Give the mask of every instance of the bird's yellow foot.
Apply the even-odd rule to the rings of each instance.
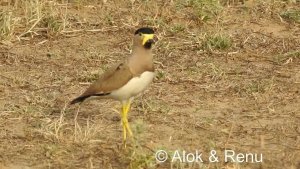
[[[126,142],[127,137],[126,133],[127,135],[126,127],[123,121],[122,120],[123,132],[123,142],[125,149],[126,147]]]

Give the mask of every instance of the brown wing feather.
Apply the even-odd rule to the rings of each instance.
[[[131,72],[129,67],[125,64],[121,63],[114,66],[101,75],[99,79],[95,82],[80,96],[72,101],[71,100],[71,104],[84,101],[87,98],[91,96],[97,96],[106,95],[113,91],[114,90],[118,89],[127,83],[130,79],[134,77],[133,73]]]
[[[133,79],[133,75],[128,66],[122,63],[112,68],[106,72],[94,83],[84,92],[84,95],[94,94],[101,93],[110,93],[110,92],[119,88],[126,84],[132,77]]]

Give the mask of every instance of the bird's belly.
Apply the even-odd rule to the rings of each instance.
[[[113,99],[120,100],[120,101],[129,99],[131,97],[135,96],[145,90],[147,86],[151,83],[155,75],[155,73],[153,72],[147,71],[138,76],[139,77],[135,77],[130,80],[122,87],[116,90],[112,91],[110,95]]]

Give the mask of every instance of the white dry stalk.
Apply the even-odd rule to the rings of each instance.
[[[19,41],[24,35],[25,35],[29,33],[34,33],[33,29],[36,27],[36,26],[43,18],[44,17],[42,12],[44,5],[44,3],[43,3],[38,0],[32,0],[28,2],[26,0],[25,5],[25,14],[27,22],[27,24],[33,23],[29,29],[18,36]]]
[[[75,116],[74,121],[74,142],[78,142],[83,143],[87,142],[92,141],[91,138],[98,133],[99,129],[99,127],[98,127],[93,124],[91,126],[89,118],[87,119],[85,127],[80,126],[80,125],[77,120],[79,109],[78,109]]]
[[[79,110],[79,109],[78,107],[74,120],[74,142],[77,142],[77,138],[79,133],[81,133],[81,128],[77,121],[78,114]]]
[[[64,120],[64,116],[67,105],[66,103],[64,107],[61,111],[60,117],[58,121],[54,122],[54,133],[55,133],[54,135],[57,140],[60,140],[60,134],[59,134],[63,126],[65,125]]]
[[[47,125],[41,129],[37,131],[40,132],[40,133],[51,138],[53,138],[58,141],[61,141],[61,137],[60,133],[62,132],[63,126],[65,126],[67,124],[64,119],[65,112],[67,105],[68,104],[65,104],[63,109],[60,111],[60,115],[59,119],[57,119],[52,122],[52,120],[50,118],[46,120]]]

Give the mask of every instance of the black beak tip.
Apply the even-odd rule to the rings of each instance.
[[[158,40],[159,39],[155,36],[154,35],[153,39],[148,39],[150,40],[146,41],[152,44],[156,43]]]
[[[153,40],[152,38],[154,44],[155,43],[158,41],[158,37],[156,36],[154,36]]]
[[[147,42],[152,44],[156,42],[154,39],[149,39]]]

